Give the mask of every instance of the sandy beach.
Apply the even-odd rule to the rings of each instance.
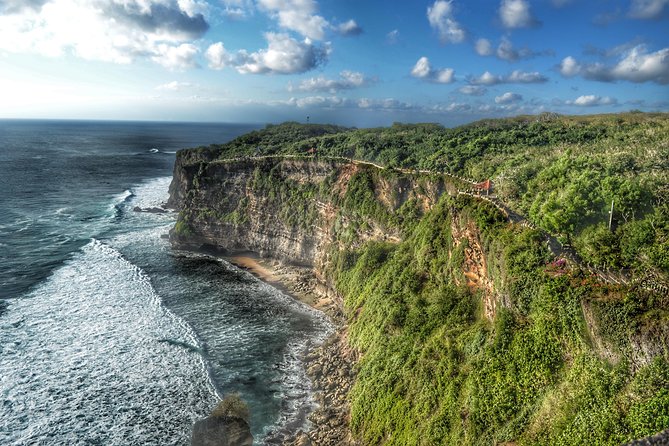
[[[322,292],[324,287],[318,283],[311,269],[302,267],[289,266],[275,260],[264,259],[252,253],[241,254],[225,257],[227,261],[242,269],[246,270],[265,282],[298,300],[314,308],[327,314],[337,326],[342,323],[341,311],[331,297]]]

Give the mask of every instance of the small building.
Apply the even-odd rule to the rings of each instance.
[[[317,149],[313,147],[308,150],[307,149],[307,154],[311,155],[315,155],[317,153]]]
[[[484,181],[479,183],[474,184],[474,190],[481,194],[490,195],[493,191],[493,185],[492,180],[488,179]]]

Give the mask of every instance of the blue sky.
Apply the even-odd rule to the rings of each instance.
[[[359,126],[386,125],[395,121],[440,123],[454,125],[482,118],[552,111],[569,114],[614,112],[634,109],[669,111],[669,0],[455,0],[449,1],[291,0],[0,0],[0,118],[64,118],[242,122],[317,121]]]

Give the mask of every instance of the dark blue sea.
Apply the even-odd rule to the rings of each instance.
[[[238,393],[250,404],[252,429],[258,445],[275,441],[288,431],[307,427],[304,416],[315,404],[300,358],[306,349],[325,338],[331,328],[325,317],[222,260],[191,254],[173,252],[166,237],[176,215],[133,212],[134,207],[158,207],[166,201],[177,149],[223,142],[258,127],[250,125],[126,122],[36,121],[0,120],[0,445],[188,445],[193,422],[208,415],[223,394]]]

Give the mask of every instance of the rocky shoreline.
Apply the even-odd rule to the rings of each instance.
[[[286,265],[278,261],[268,261],[251,254],[228,257],[228,261],[250,272],[262,280],[280,289],[295,298],[328,315],[336,327],[335,332],[320,346],[305,355],[304,361],[307,373],[312,382],[318,407],[308,418],[313,425],[308,432],[300,431],[283,442],[284,446],[351,446],[359,444],[352,438],[349,425],[350,419],[350,407],[348,395],[355,380],[355,364],[358,358],[356,353],[348,346],[347,329],[341,307],[317,280],[310,269]]]

